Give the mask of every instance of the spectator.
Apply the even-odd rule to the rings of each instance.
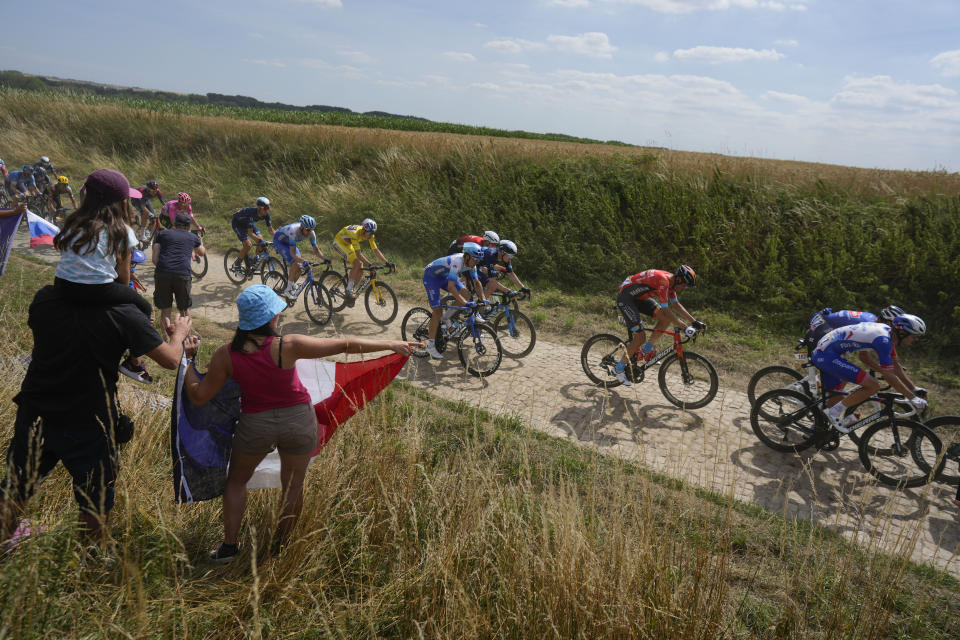
[[[199,236],[189,231],[191,219],[183,214],[176,214],[174,229],[163,229],[158,232],[153,246],[152,261],[156,266],[154,289],[154,305],[160,310],[162,327],[169,333],[171,309],[174,299],[180,316],[189,317],[192,304],[191,294],[192,276],[190,268],[191,261],[195,251],[198,256],[204,255],[205,249]]]

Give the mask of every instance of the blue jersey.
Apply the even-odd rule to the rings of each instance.
[[[286,245],[291,247],[295,247],[299,241],[305,237],[299,233],[301,225],[298,221],[284,226],[278,229],[274,237],[274,242],[281,242]],[[310,230],[309,240],[313,247],[317,247],[317,241],[315,232]]]
[[[265,221],[268,227],[273,227],[269,210],[267,208],[265,217],[259,217],[257,207],[247,207],[239,210],[234,213],[232,219],[232,227],[243,229],[254,227],[257,222],[261,221]]]
[[[896,354],[892,340],[892,328],[881,323],[869,322],[863,322],[835,329],[823,336],[818,343],[814,352],[832,353],[837,355],[871,349],[876,352],[881,369],[886,370],[892,369]]]
[[[499,249],[496,247],[482,247],[483,257],[478,261],[478,266],[489,267],[491,275],[493,274],[493,266],[498,263]],[[512,263],[505,263],[503,266],[507,272],[513,272]]]
[[[476,269],[465,265],[463,254],[455,254],[439,258],[432,262],[425,268],[424,277],[429,277],[435,280],[445,280],[459,282],[459,276],[464,275],[471,279],[477,279],[477,274]]]
[[[878,321],[877,316],[871,313],[851,310],[844,310],[833,312],[828,308],[814,314],[810,320],[810,329],[812,330],[822,326],[829,330],[864,322],[869,322],[874,323]]]
[[[30,186],[36,187],[35,181],[32,175],[23,172],[18,170],[9,173],[6,180],[19,188],[25,189]]]

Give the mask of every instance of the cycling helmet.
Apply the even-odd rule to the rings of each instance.
[[[879,314],[881,318],[888,321],[892,321],[895,317],[905,315],[906,312],[901,308],[894,305],[890,305],[883,308]]]
[[[157,190],[159,189],[159,185],[157,181],[155,180],[148,180],[146,183],[146,187],[152,190]]]
[[[270,202],[268,198],[262,196],[257,198],[256,203],[256,207],[261,207],[270,208]]]
[[[308,215],[302,215],[299,220],[301,228],[310,229],[315,229],[316,225],[316,222],[314,218]]]
[[[375,233],[377,229],[377,223],[373,219],[369,218],[365,218],[362,222],[362,226],[365,231],[371,234]]]
[[[51,162],[50,161],[49,157],[45,156],[41,156],[40,161],[41,162],[45,164],[49,164]]]
[[[505,239],[499,241],[498,246],[500,250],[509,255],[513,256],[517,254],[518,250],[517,245],[512,241]]]
[[[146,256],[143,251],[138,249],[134,249],[132,253],[131,261],[138,264],[145,262]]]
[[[179,192],[177,195],[177,199],[178,203],[183,204],[191,204],[191,198],[189,194],[185,192]]]
[[[58,177],[58,183],[66,185],[70,184],[69,183],[69,179],[67,176],[61,175],[59,176]]]
[[[32,165],[23,165],[22,168],[22,172],[29,174],[33,173],[34,169]]]
[[[489,230],[484,232],[483,239],[494,244],[499,244],[500,240],[499,235],[495,232]]]
[[[475,243],[470,242],[466,242],[463,246],[463,250],[464,254],[478,260],[482,258],[484,254],[481,246]]]
[[[924,335],[926,331],[926,326],[923,320],[917,316],[910,314],[901,314],[892,319],[892,326],[903,333],[911,335],[920,336]]]
[[[686,265],[681,265],[677,270],[675,274],[676,282],[678,284],[685,284],[691,286],[695,285],[696,281],[696,273],[692,268]]]

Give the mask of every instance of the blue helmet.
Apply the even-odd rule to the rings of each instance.
[[[32,165],[23,165],[22,168],[22,172],[29,174],[33,173],[34,169]]]
[[[308,215],[304,215],[300,217],[299,222],[302,228],[311,229],[311,230],[316,228],[316,222],[314,218]]]
[[[910,314],[903,314],[895,317],[892,321],[892,327],[906,334],[920,336],[924,335],[926,331],[926,326],[924,321],[917,316]]]
[[[686,265],[680,265],[675,274],[676,284],[685,284],[692,287],[696,282],[696,274],[692,268]]]
[[[372,218],[366,218],[362,221],[361,225],[365,231],[371,234],[375,233],[377,229],[377,224]]]
[[[481,246],[475,243],[471,242],[467,242],[463,244],[463,253],[478,260],[482,258],[484,254]]]
[[[134,249],[132,253],[131,261],[137,264],[145,262],[146,258],[145,254],[142,250]]]

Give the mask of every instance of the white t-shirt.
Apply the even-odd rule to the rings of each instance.
[[[95,250],[89,253],[75,253],[72,249],[68,248],[61,253],[61,257],[56,270],[56,277],[72,282],[84,284],[103,284],[112,282],[117,279],[118,275],[116,271],[116,256],[107,252],[108,238],[106,231],[101,231],[98,237],[98,241]],[[132,249],[137,246],[138,240],[135,231],[127,225],[127,248]],[[63,243],[69,247],[70,242]]]

